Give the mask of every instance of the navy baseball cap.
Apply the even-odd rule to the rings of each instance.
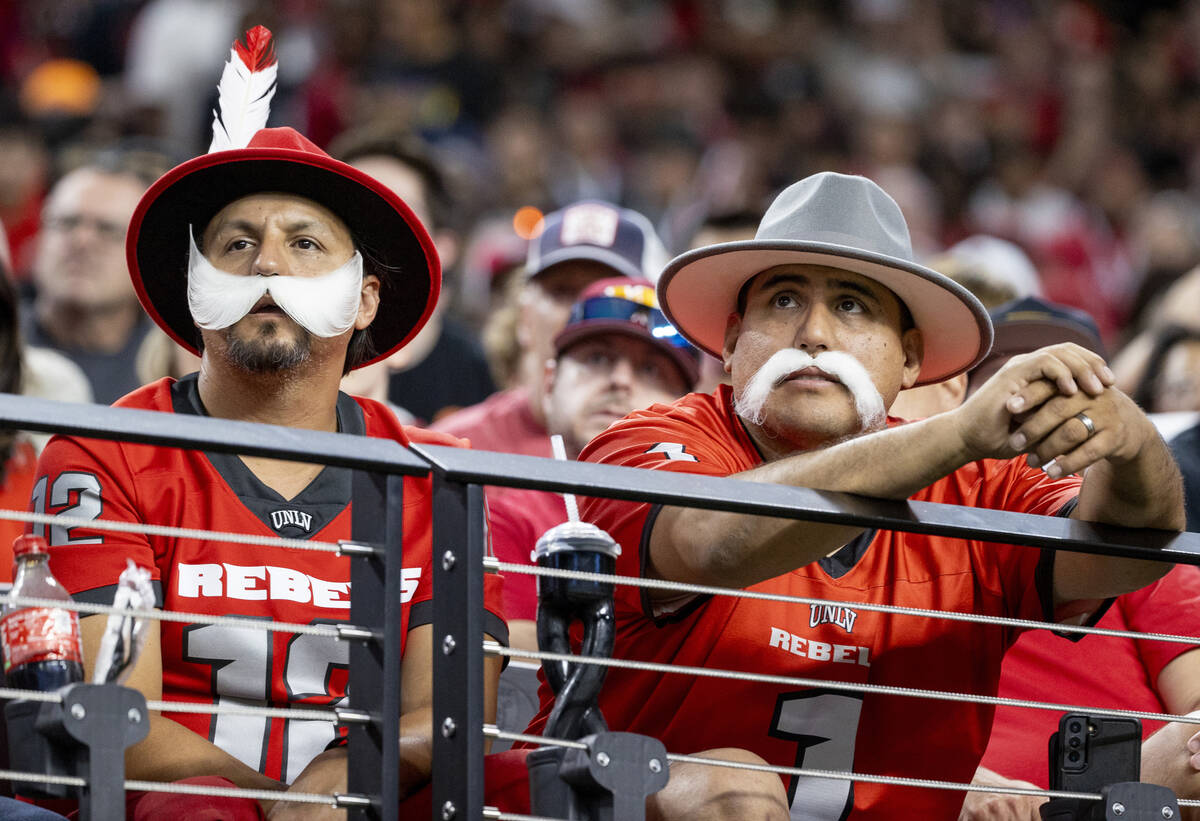
[[[654,285],[647,279],[610,278],[595,282],[586,287],[572,308],[567,325],[555,338],[556,353],[560,355],[574,345],[592,336],[608,334],[623,334],[650,342],[670,356],[683,373],[689,389],[694,388],[699,376],[700,351],[693,346],[674,328],[658,306]]]
[[[669,256],[649,220],[638,212],[598,200],[584,200],[546,215],[541,222],[540,231],[529,243],[526,264],[526,276],[532,278],[563,262],[578,260],[590,260],[611,267],[616,275],[656,281]]]
[[[1028,296],[999,305],[990,312],[995,334],[992,348],[982,362],[968,374],[968,392],[972,391],[992,376],[1013,356],[1031,352],[1046,346],[1066,342],[1072,342],[1108,358],[1095,320],[1085,311],[1032,296]]]

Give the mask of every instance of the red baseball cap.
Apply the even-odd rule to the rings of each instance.
[[[674,328],[658,306],[654,285],[649,280],[618,277],[597,281],[587,286],[573,306],[567,325],[555,338],[556,353],[561,354],[583,340],[597,335],[624,334],[649,342],[670,356],[683,373],[690,389],[694,387],[699,377],[699,350],[694,347]]]

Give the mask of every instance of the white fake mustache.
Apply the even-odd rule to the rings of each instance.
[[[246,316],[260,299],[268,293],[277,305],[298,324],[314,335],[325,338],[341,335],[352,328],[358,314],[363,273],[363,259],[358,251],[345,263],[329,273],[313,277],[291,276],[236,275],[219,270],[197,249],[190,225],[188,230],[189,248],[187,294],[189,309],[197,326],[209,330],[221,330],[234,324]]]
[[[734,403],[735,413],[752,424],[760,425],[764,422],[763,409],[770,392],[792,374],[809,367],[814,367],[840,381],[851,393],[863,430],[872,430],[882,427],[886,420],[886,413],[882,396],[873,383],[865,367],[851,354],[835,351],[824,351],[813,356],[799,349],[785,348],[776,352],[756,371]]]

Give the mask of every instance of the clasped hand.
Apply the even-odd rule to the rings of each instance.
[[[959,433],[969,453],[975,458],[1008,458],[1025,453],[1031,467],[1041,467],[1052,479],[1079,472],[1103,459],[1117,464],[1134,459],[1149,436],[1156,436],[1153,426],[1132,400],[1113,387],[1114,375],[1100,356],[1073,343],[1063,343],[1013,358],[956,410]]]

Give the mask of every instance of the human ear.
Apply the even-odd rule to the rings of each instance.
[[[354,326],[358,330],[362,330],[368,327],[376,316],[380,302],[380,279],[375,275],[366,275],[363,279],[360,294],[360,304],[358,314]]]
[[[738,313],[734,312],[728,316],[724,337],[722,351],[723,369],[726,374],[732,374],[732,358],[741,329],[741,318]]]
[[[923,336],[920,330],[916,328],[910,328],[902,334],[901,341],[905,359],[902,380],[902,387],[908,388],[914,385],[918,377],[923,356]]]

